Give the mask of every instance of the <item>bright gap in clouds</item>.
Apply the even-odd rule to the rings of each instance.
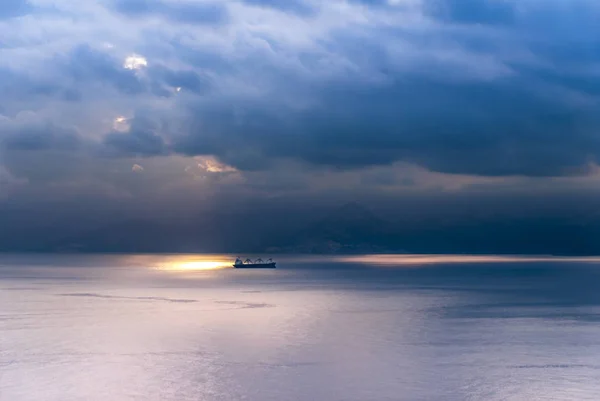
[[[202,157],[201,156],[194,158],[198,163],[199,168],[208,172],[215,173],[234,172],[238,172],[235,168],[226,164],[220,162],[213,157],[208,157],[206,156]]]
[[[125,59],[123,67],[130,70],[138,70],[144,67],[147,67],[148,63],[146,59],[142,56],[134,54],[130,56],[129,56]]]
[[[118,116],[120,117],[116,117],[113,121],[113,127],[112,127],[115,131],[122,132],[126,132],[129,130],[130,126],[129,121],[126,117],[122,116]]]

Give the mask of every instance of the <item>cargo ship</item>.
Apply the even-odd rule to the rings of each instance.
[[[251,259],[247,259],[243,261],[238,257],[232,267],[239,268],[276,268],[276,263],[271,259],[264,261],[260,258],[253,261]]]

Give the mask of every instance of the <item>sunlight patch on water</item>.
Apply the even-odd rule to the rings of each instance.
[[[145,267],[155,270],[163,271],[186,272],[196,271],[217,270],[221,269],[232,268],[232,261],[231,257],[224,255],[130,255],[121,260],[124,265],[129,265]]]
[[[600,262],[600,257],[563,257],[541,256],[524,256],[480,255],[423,255],[416,254],[412,255],[372,255],[346,256],[334,258],[336,262],[372,264],[381,265],[417,265],[442,264],[489,263],[539,262],[583,262],[596,263]]]
[[[208,258],[200,256],[191,256],[187,257],[183,256],[177,256],[160,264],[159,270],[176,271],[194,271],[215,270],[228,268],[232,267],[231,260],[223,257],[218,257]]]
[[[180,271],[210,270],[221,269],[230,267],[229,265],[225,265],[224,262],[212,261],[193,261],[191,262],[178,263],[176,262],[170,265],[166,266],[165,270],[182,270]]]

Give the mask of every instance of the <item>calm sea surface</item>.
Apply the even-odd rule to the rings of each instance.
[[[439,257],[279,258],[279,270],[246,271],[220,267],[230,260],[222,256],[0,256],[0,401],[137,400],[273,401],[496,400],[600,400],[600,261],[535,261],[456,258]]]

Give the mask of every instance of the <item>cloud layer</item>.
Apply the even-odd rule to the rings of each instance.
[[[496,180],[551,179],[551,185],[574,184],[595,173],[600,156],[600,79],[600,5],[595,0],[335,0],[326,2],[313,0],[102,0],[78,2],[63,0],[17,0],[0,4],[0,169],[5,177],[3,187],[14,181],[32,193],[49,193],[67,185],[73,191],[89,191],[89,182],[95,182],[106,194],[172,192],[172,186],[205,192],[230,187],[252,192],[265,187],[287,193],[337,187],[342,183],[359,191],[382,187],[389,189],[426,188],[433,182],[445,188],[483,183],[502,191]],[[209,169],[207,160],[221,168]]]

